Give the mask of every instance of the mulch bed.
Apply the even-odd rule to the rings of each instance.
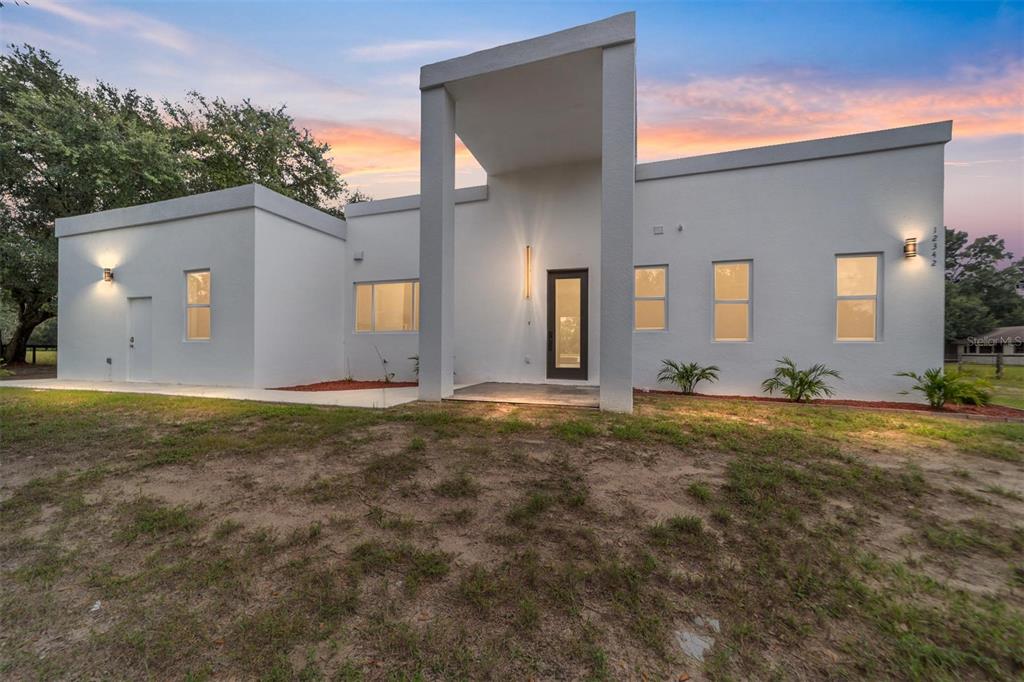
[[[390,388],[413,387],[419,384],[416,382],[397,382],[342,380],[336,381],[328,381],[311,384],[276,388],[271,390],[282,390],[316,392],[319,391],[335,391],[358,390],[382,388]]]
[[[893,409],[918,411],[936,414],[951,414],[1020,419],[1024,419],[1024,410],[998,405],[979,406],[969,405],[948,405],[939,409],[933,408],[926,404],[894,401],[872,401],[825,399],[817,399],[802,404],[845,406],[870,409]],[[752,401],[756,402],[793,403],[785,398],[762,396],[716,395],[694,393],[693,397],[715,399]],[[683,394],[673,391],[661,390],[637,391],[638,394],[647,393],[682,396]]]

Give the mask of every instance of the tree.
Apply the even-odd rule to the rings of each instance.
[[[187,105],[163,103],[101,83],[92,88],[82,87],[51,55],[29,46],[11,47],[11,52],[0,56],[0,299],[14,309],[18,320],[5,342],[4,359],[8,362],[23,361],[26,344],[35,327],[56,314],[57,242],[53,230],[56,218],[172,198],[254,182],[337,215],[349,193],[345,183],[331,165],[328,146],[315,141],[309,131],[298,131],[283,107],[264,111],[247,101],[237,106],[191,93]]]
[[[174,144],[190,161],[186,172],[190,192],[198,193],[255,182],[300,201],[339,216],[343,216],[343,204],[349,195],[344,181],[331,164],[329,144],[317,142],[307,128],[299,132],[283,106],[275,109],[260,109],[247,100],[239,105],[232,105],[219,98],[210,100],[196,92],[189,92],[186,105],[166,101],[162,104],[170,120]]]
[[[967,232],[946,228],[946,321],[945,332],[947,340],[983,335],[998,326],[1024,324],[1024,300],[1016,291],[1016,285],[1024,276],[1024,259],[1016,261],[1012,252],[1007,251],[1004,240],[995,235],[988,235],[969,241]]]

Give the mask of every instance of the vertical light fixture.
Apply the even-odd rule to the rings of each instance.
[[[917,239],[914,237],[905,238],[903,249],[904,258],[911,258],[917,256]]]
[[[113,272],[112,268],[103,268],[103,282],[112,282],[114,278]]]
[[[532,248],[530,245],[526,245],[525,249],[524,266],[524,299],[530,299],[532,294]]]

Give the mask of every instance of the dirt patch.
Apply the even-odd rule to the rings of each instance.
[[[919,600],[918,594],[864,592],[891,586],[890,565],[1016,613],[1024,604],[1011,569],[1019,564],[1016,530],[1024,519],[1024,465],[971,452],[970,438],[954,442],[917,436],[905,427],[929,419],[896,414],[839,435],[817,414],[762,404],[742,411],[719,400],[638,399],[635,416],[490,404],[415,404],[381,412],[138,397],[126,408],[114,397],[96,396],[84,408],[61,402],[50,412],[24,410],[5,458],[0,555],[6,623],[0,639],[11,677],[143,677],[154,669],[169,677],[345,679],[701,679],[825,678],[911,679],[913,666],[895,660],[885,632],[915,628],[907,639],[939,637],[944,647],[977,650],[980,641],[949,641],[973,633],[948,609],[920,621],[873,623],[858,609],[870,598],[875,618],[894,600]],[[693,629],[697,616],[723,623],[703,664],[682,654],[673,632]],[[996,616],[988,615],[992,637],[1008,637],[1004,652],[1017,650]],[[998,433],[1022,443],[1017,425],[1001,425]],[[938,586],[928,586],[928,605],[943,604]],[[957,429],[993,430],[992,425],[964,421]],[[844,591],[854,576],[866,586],[853,595]],[[837,572],[860,570],[861,563],[879,566],[871,575]],[[967,666],[963,678],[987,677]],[[159,445],[167,460],[151,457]],[[226,405],[230,418],[210,406]]]
[[[271,390],[307,391],[311,392],[324,391],[337,391],[358,390],[382,388],[397,388],[418,386],[418,382],[397,382],[342,380],[335,380],[310,384],[275,388]]]

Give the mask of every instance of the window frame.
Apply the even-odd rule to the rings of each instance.
[[[353,281],[352,293],[353,315],[352,314],[353,325],[352,330],[354,334],[418,334],[420,327],[420,282],[418,278],[403,278],[390,280]],[[414,328],[409,330],[389,330],[381,331],[377,330],[376,309],[376,289],[377,285],[394,284],[406,284],[407,282],[413,284],[413,320]],[[371,286],[370,307],[371,330],[358,330],[358,286]]]
[[[662,264],[634,265],[634,286],[633,297],[634,301],[633,310],[633,332],[640,333],[663,333],[668,332],[670,328],[668,303],[669,291],[669,265],[666,263]],[[636,292],[635,284],[636,280],[636,271],[642,269],[662,269],[664,272],[664,282],[665,284],[663,296],[639,296]],[[637,327],[636,304],[637,301],[661,301],[663,306],[663,313],[664,325],[660,328],[649,328],[641,329]]]
[[[866,252],[838,253],[833,256],[833,342],[842,344],[871,343],[878,343],[882,342],[883,281],[884,263],[883,252]],[[840,296],[838,290],[838,266],[840,258],[857,258],[859,257],[874,257],[876,261],[876,279],[874,295]],[[843,300],[871,300],[875,300],[875,331],[873,339],[839,339],[839,302]]]
[[[754,258],[748,258],[732,259],[717,260],[711,261],[711,286],[712,302],[710,319],[711,335],[711,342],[728,344],[753,343],[753,301],[754,279]],[[747,298],[743,300],[721,300],[717,299],[716,280],[716,269],[718,265],[740,264],[745,262],[748,266],[748,283]],[[747,330],[748,334],[746,339],[718,339],[715,318],[718,304],[729,305],[747,304]]]
[[[212,268],[208,267],[192,268],[183,271],[184,301],[184,309],[183,313],[184,320],[183,343],[209,343],[213,337],[213,316],[212,311],[213,291]],[[188,279],[189,275],[198,273],[207,273],[209,282],[209,303],[189,303]],[[205,308],[209,309],[209,335],[206,337],[199,337],[193,338],[189,336],[189,311],[194,308]]]

